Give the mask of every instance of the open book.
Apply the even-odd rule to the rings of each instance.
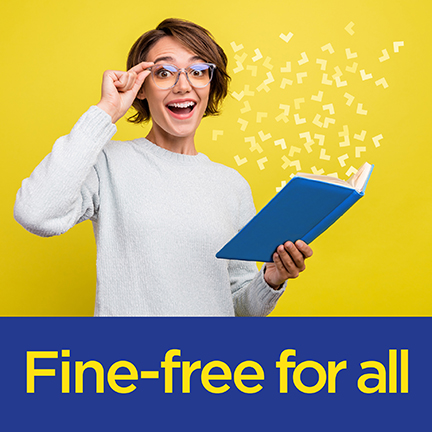
[[[272,262],[272,256],[278,245],[282,244],[289,240],[294,242],[300,239],[309,244],[326,230],[363,196],[374,166],[366,162],[347,182],[331,176],[297,173],[279,193],[235,236],[216,254],[217,258],[253,261]]]

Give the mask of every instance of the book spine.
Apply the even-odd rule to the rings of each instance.
[[[351,207],[365,194],[362,192],[360,193],[354,190],[353,190],[352,194],[347,197],[340,205],[324,218],[312,229],[308,233],[303,236],[302,240],[308,244],[309,244],[332,225],[335,222]]]

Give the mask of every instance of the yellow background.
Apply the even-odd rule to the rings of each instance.
[[[81,114],[99,101],[102,74],[105,69],[124,69],[128,50],[138,37],[167,17],[179,17],[195,21],[210,30],[229,57],[233,91],[240,93],[247,84],[256,95],[227,99],[222,117],[204,119],[196,137],[197,148],[213,160],[237,169],[250,183],[258,210],[276,193],[276,189],[296,171],[295,165],[282,169],[284,155],[301,163],[301,171],[311,172],[312,166],[346,179],[346,171],[352,166],[357,168],[365,161],[376,165],[365,197],[339,221],[312,244],[314,255],[307,263],[307,270],[289,286],[272,316],[387,316],[432,315],[431,189],[430,96],[431,56],[430,7],[426,1],[285,1],[149,2],[24,0],[19,2],[2,2],[0,13],[2,73],[1,82],[1,198],[0,315],[84,316],[93,314],[96,278],[95,273],[96,250],[90,221],[80,224],[61,237],[40,238],[25,231],[13,220],[13,203],[21,183],[49,151],[57,138],[68,133]],[[114,139],[121,140],[145,136],[148,128],[129,124],[121,118]],[[346,86],[326,85],[321,82],[322,74],[334,75],[336,65],[342,71]],[[324,147],[316,141],[309,154],[299,133],[325,134]],[[335,119],[335,124],[320,128],[311,122],[317,114]],[[287,123],[275,119],[282,111],[278,104],[291,105]],[[349,128],[350,147],[339,147],[344,124]],[[256,89],[268,76],[269,71],[274,79],[267,92]],[[244,138],[253,136],[263,152],[252,151]],[[245,54],[244,70],[234,73],[237,55]],[[326,71],[321,71],[315,59],[327,59]],[[282,77],[293,80],[293,84],[280,89]],[[351,106],[346,105],[345,92],[356,97]],[[346,47],[357,53],[357,58],[347,60]],[[377,148],[371,139],[380,133],[384,136]],[[342,167],[336,158],[347,153],[346,167]],[[362,103],[367,115],[356,114],[357,103]],[[275,145],[274,140],[285,138],[287,149]],[[374,84],[382,76],[387,80],[388,88]],[[363,142],[353,138],[363,130],[368,131]],[[290,33],[294,35],[287,44],[278,35]],[[335,112],[332,116],[322,106],[331,102]],[[324,91],[322,103],[310,98],[319,92]],[[297,82],[297,72],[308,72],[301,84]],[[250,101],[251,111],[240,113],[245,101]],[[354,155],[357,146],[367,147],[359,158]],[[247,129],[242,132],[238,117],[248,121]],[[394,41],[405,41],[396,54],[393,46]],[[230,43],[243,44],[244,48],[235,53]],[[325,149],[331,160],[320,159],[321,147]],[[254,62],[255,49],[259,49],[264,58]],[[301,148],[301,152],[289,157],[291,146]],[[234,159],[236,155],[248,161],[239,167]],[[257,160],[267,157],[264,169],[260,171]],[[355,34],[351,35],[344,28],[352,21]],[[320,48],[328,43],[335,49],[333,54]],[[257,112],[266,112],[268,116],[257,123]],[[298,98],[306,99],[297,110],[293,100]],[[273,138],[263,141],[259,138],[259,130]],[[360,69],[374,78],[362,81]],[[213,130],[223,130],[223,134],[213,141]],[[379,62],[385,48],[391,58]],[[257,66],[257,76],[253,77],[248,65]],[[358,62],[356,74],[345,70]],[[296,125],[294,113],[307,121]],[[302,51],[310,61],[300,65]],[[291,61],[291,73],[280,72]],[[264,65],[265,57],[270,57],[271,70]]]

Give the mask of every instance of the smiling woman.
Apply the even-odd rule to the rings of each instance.
[[[225,53],[221,47],[215,42],[210,32],[198,25],[185,20],[171,19],[166,19],[158,25],[156,29],[144,33],[134,44],[129,53],[127,61],[127,69],[129,70],[138,64],[149,59],[148,55],[150,50],[155,44],[168,36],[171,36],[192,54],[189,62],[209,62],[215,65],[214,73],[211,79],[211,84],[209,96],[209,101],[204,116],[217,115],[220,113],[220,107],[223,100],[228,94],[228,86],[230,78],[227,72],[227,58]],[[136,114],[127,120],[138,124],[151,118],[147,100],[137,98],[132,105],[137,111]],[[173,58],[168,56],[154,58],[155,63],[173,63]]]
[[[207,63],[200,57],[186,47],[173,36],[165,36],[156,42],[149,50],[145,58],[154,64],[150,68],[152,80],[146,80],[137,95],[137,99],[147,104],[153,121],[152,128],[147,138],[152,142],[174,152],[193,155],[197,153],[195,149],[194,138],[195,132],[208,107],[211,91],[210,82],[211,76],[209,70],[216,66],[212,63]],[[200,71],[201,79],[192,76]],[[164,64],[168,61],[173,64]],[[175,137],[174,141],[169,137]],[[221,66],[225,70],[225,65]]]
[[[80,118],[69,134],[57,140],[52,151],[23,183],[17,195],[14,218],[29,231],[44,237],[62,234],[78,223],[90,219],[93,223],[97,246],[97,283],[95,316],[264,316],[271,312],[285,288],[285,281],[298,275],[305,268],[304,261],[313,254],[310,247],[301,241],[280,245],[274,255],[274,262],[268,263],[258,272],[255,263],[215,259],[215,253],[253,217],[255,211],[249,185],[236,171],[211,161],[204,155],[196,151],[194,137],[202,118],[208,115],[218,115],[221,103],[228,92],[227,58],[209,32],[196,24],[183,20],[169,19],[139,38],[129,53],[126,72],[107,70],[103,75],[101,100]],[[111,140],[116,131],[115,124],[132,106],[138,111],[129,121],[138,123],[152,119],[152,127],[147,137],[124,142]]]

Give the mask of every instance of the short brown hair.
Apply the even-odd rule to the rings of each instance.
[[[203,117],[220,114],[220,107],[223,100],[227,95],[230,78],[227,72],[227,56],[221,47],[217,44],[209,31],[194,23],[186,20],[171,18],[163,20],[156,28],[145,33],[134,43],[128,55],[127,64],[127,70],[146,60],[149,51],[155,43],[164,37],[168,36],[172,36],[195,54],[202,58],[205,62],[214,63],[216,66],[210,86],[210,90],[208,104]],[[130,123],[140,123],[149,121],[151,117],[149,107],[147,100],[141,100],[136,98],[132,105],[138,112],[127,119]]]

